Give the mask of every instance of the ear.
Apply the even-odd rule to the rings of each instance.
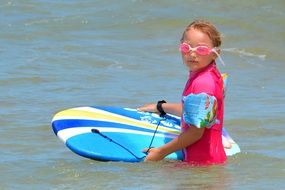
[[[213,53],[213,59],[215,60],[218,56],[216,53]],[[220,56],[220,48],[216,48],[215,50]]]
[[[220,48],[216,48],[218,49],[216,50],[219,55],[220,53]]]

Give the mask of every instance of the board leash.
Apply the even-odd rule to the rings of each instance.
[[[140,161],[141,160],[145,158],[146,156],[139,157],[136,155],[130,150],[126,147],[119,143],[115,141],[111,138],[101,133],[98,129],[94,128],[90,130],[92,131],[91,132],[95,134],[97,134],[113,143],[117,145],[125,150],[133,156],[138,160]],[[160,122],[166,120],[166,118],[162,118],[164,119],[160,119],[153,134],[153,135],[148,148],[144,153],[147,155],[152,147],[152,144],[156,134],[159,126],[162,123]]]
[[[146,156],[149,152],[152,147],[153,149],[152,145],[153,141],[159,126],[162,120],[163,121],[167,119],[165,118],[164,118],[160,120],[159,121],[154,132],[149,146],[146,152],[145,152],[146,154]]]

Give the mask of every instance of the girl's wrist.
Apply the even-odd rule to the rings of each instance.
[[[166,113],[163,108],[162,105],[162,104],[167,103],[165,100],[160,100],[162,101],[158,101],[156,107],[157,111],[160,113],[160,117],[162,117],[166,115]]]
[[[159,147],[158,150],[159,154],[164,158],[165,157],[172,152],[169,152],[169,149],[163,146],[161,147]]]

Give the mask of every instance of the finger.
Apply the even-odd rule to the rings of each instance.
[[[148,147],[150,148],[145,148],[141,151],[144,153],[148,154],[153,147]]]
[[[149,152],[149,148],[145,148],[141,151],[144,153],[148,153]]]
[[[142,111],[145,112],[150,110],[148,106],[144,106],[137,108],[138,111]]]
[[[144,108],[142,107],[137,108],[138,111],[144,111]]]
[[[145,157],[144,162],[148,162],[149,161],[148,157]]]

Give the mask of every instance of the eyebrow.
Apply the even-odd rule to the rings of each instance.
[[[199,43],[194,47],[201,46],[205,46],[211,48],[209,47],[212,47],[207,44],[203,43]],[[182,43],[186,43],[190,45],[191,47],[192,45],[193,44],[188,41],[182,41]]]

